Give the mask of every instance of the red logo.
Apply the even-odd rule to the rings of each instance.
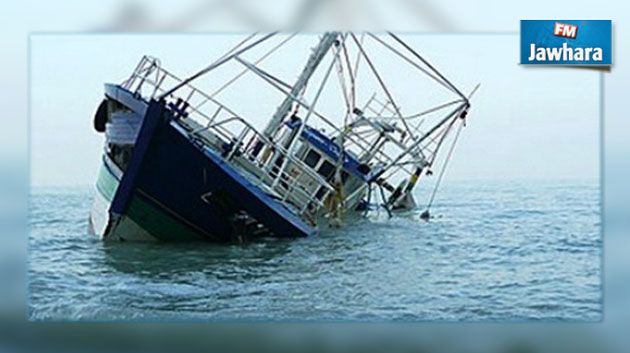
[[[564,24],[559,22],[556,22],[554,26],[554,35],[567,38],[574,39],[577,37],[577,32],[578,28],[577,25]]]

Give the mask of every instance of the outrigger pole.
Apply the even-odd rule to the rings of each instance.
[[[403,193],[409,193],[426,167],[432,165],[438,150],[456,121],[460,118],[464,119],[470,106],[469,98],[462,94],[452,83],[424,58],[393,33],[387,32],[393,39],[408,51],[426,67],[423,67],[391,45],[371,33],[366,33],[375,40],[435,81],[459,96],[461,100],[452,101],[435,109],[440,109],[450,105],[460,103],[451,113],[418,139],[413,137],[418,128],[412,130],[401,113],[391,94],[356,36],[352,33],[348,33],[354,41],[358,49],[354,75],[355,76],[361,56],[365,60],[392,105],[397,116],[402,121],[409,138],[414,141],[398,156],[392,160],[379,172],[372,176],[370,183],[375,182],[381,187],[381,178],[390,168],[394,167],[406,156],[418,149],[423,142],[441,128],[448,125],[441,134],[440,140],[430,161],[425,160],[412,173],[404,191],[401,189],[402,183],[393,193],[386,203],[394,203]],[[213,63],[207,67],[181,82],[163,94],[159,98],[164,98],[199,77],[233,59],[246,66],[250,70],[254,71],[274,86],[279,84],[287,89],[285,98],[278,107],[263,131],[263,135],[271,141],[295,103],[305,105],[301,98],[310,79],[331,48],[340,43],[339,38],[342,32],[326,32],[321,38],[318,44],[312,51],[304,68],[293,86],[284,83],[256,68],[254,64],[248,63],[239,56],[248,50],[274,36],[278,32],[273,32],[243,47],[255,34],[249,36]],[[260,140],[254,149],[254,154],[259,153],[264,145]],[[332,67],[339,59],[339,51],[327,72],[326,78]],[[307,106],[309,110],[307,118],[314,112],[314,104]],[[259,60],[261,60],[287,41],[287,39]],[[226,86],[244,74],[242,72],[224,86]],[[352,80],[355,80],[349,63],[348,68]],[[431,197],[430,205],[435,197],[437,186]],[[346,100],[346,104],[354,106],[354,96],[352,104]],[[346,90],[344,88],[344,98],[348,99]],[[316,97],[320,97],[321,86]],[[291,150],[292,140],[287,147]],[[449,152],[449,157],[454,147],[454,144]],[[440,175],[440,181],[443,175],[443,170]],[[304,127],[305,120],[299,130]]]
[[[313,51],[300,75],[288,94],[276,111],[263,131],[263,135],[271,139],[281,125],[286,116],[291,109],[295,100],[294,97],[299,97],[301,93],[305,88],[309,80],[329,50],[338,40],[339,32],[326,32],[317,46]]]
[[[395,158],[378,173],[377,173],[371,177],[372,181],[376,180],[391,167],[395,165],[414,149],[418,147],[422,142],[430,136],[436,131],[447,123],[452,120],[454,122],[457,118],[461,118],[465,117],[465,113],[471,105],[467,102],[459,105],[450,113],[443,119],[439,123],[434,126],[421,137],[412,144],[404,151]]]

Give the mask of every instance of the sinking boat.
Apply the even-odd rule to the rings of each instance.
[[[188,240],[237,241],[266,236],[286,238],[312,235],[327,226],[343,226],[344,216],[374,208],[374,198],[388,212],[416,207],[412,192],[420,177],[430,173],[439,151],[449,135],[463,126],[470,107],[469,99],[427,61],[396,35],[390,33],[386,38],[369,33],[329,32],[319,37],[295,83],[290,86],[257,64],[294,36],[285,36],[281,43],[259,54],[261,59],[248,60],[244,54],[269,42],[279,34],[251,35],[211,64],[185,79],[179,78],[164,68],[156,58],[144,56],[129,77],[120,84],[105,84],[105,96],[94,115],[94,128],[105,135],[104,151],[89,221],[92,232],[105,240]],[[195,83],[209,73],[230,62],[239,64],[243,70],[225,85],[242,78],[244,71],[257,77],[285,97],[261,130],[217,97],[196,87]],[[406,116],[385,84],[365,47],[365,37],[384,48],[453,94],[453,100]],[[323,89],[332,76],[338,76],[345,104],[345,113],[336,120],[315,109]],[[361,101],[357,95],[359,62],[378,83],[379,90]],[[424,123],[427,116],[438,116],[432,124]],[[313,99],[306,99],[305,93],[310,87]],[[253,100],[257,97],[242,97],[242,101]]]

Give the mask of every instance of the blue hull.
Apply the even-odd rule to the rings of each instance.
[[[129,163],[121,179],[108,211],[112,219],[109,230],[116,226],[115,220],[126,216],[133,200],[139,200],[160,210],[160,217],[170,217],[169,222],[176,222],[202,239],[218,241],[228,241],[241,238],[253,223],[265,235],[280,237],[295,237],[312,235],[318,230],[306,223],[298,216],[252,182],[226,161],[215,150],[193,141],[175,119],[173,111],[162,102],[155,101],[147,102],[118,86],[106,85],[106,93],[109,98],[116,100],[140,114],[145,116]],[[160,227],[155,227],[149,230],[158,239],[177,239],[177,234],[160,234]],[[133,219],[138,224],[159,224],[162,220],[149,218],[158,216],[144,215],[142,219]]]

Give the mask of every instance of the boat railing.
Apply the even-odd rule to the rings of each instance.
[[[249,124],[239,118],[231,118],[223,121],[217,122],[208,127],[229,142],[224,146],[223,153],[225,159],[242,165],[255,167],[259,177],[268,188],[272,189],[277,196],[284,202],[289,202],[298,207],[301,213],[311,212],[324,206],[324,201],[329,193],[335,189],[320,175],[305,164],[302,160],[291,154],[281,145],[272,143]],[[231,134],[232,129],[226,126],[230,124],[245,124],[237,135]],[[291,162],[289,168],[281,169],[281,163],[285,158]],[[264,147],[261,153],[258,142],[262,142]]]
[[[165,97],[161,97],[169,88],[183,81],[163,68],[157,59],[144,56],[128,79],[121,83],[123,87],[147,99],[163,98],[170,101],[183,119],[195,121],[195,128],[190,132],[193,137],[203,139],[204,132],[209,132],[221,140],[215,147],[221,151],[223,158],[238,164],[253,174],[282,201],[291,204],[311,221],[314,214],[325,206],[324,201],[334,189],[332,185],[300,159],[281,145],[270,140],[244,119],[228,107],[210,95],[189,84],[185,84],[181,88]],[[290,162],[290,168],[279,168],[283,160]]]

